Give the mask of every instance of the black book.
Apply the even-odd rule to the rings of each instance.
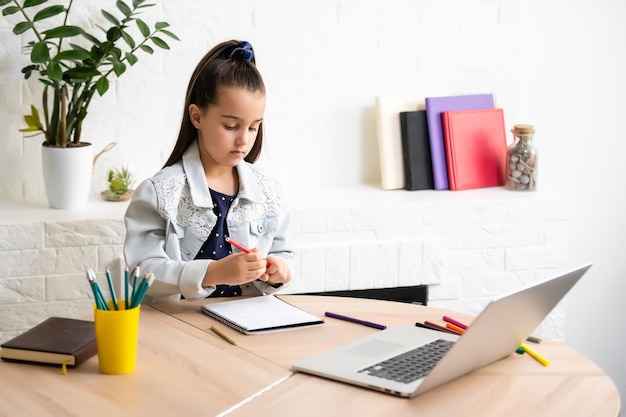
[[[402,143],[405,180],[405,190],[419,190],[434,189],[434,184],[430,145],[427,119],[425,110],[400,112],[400,120]]]

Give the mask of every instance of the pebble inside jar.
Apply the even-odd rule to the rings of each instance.
[[[520,124],[522,125],[515,125],[512,131],[514,135],[514,143],[507,149],[506,176],[505,187],[510,190],[524,190],[522,191],[536,190],[537,158],[537,153],[532,140],[535,132],[533,126]]]

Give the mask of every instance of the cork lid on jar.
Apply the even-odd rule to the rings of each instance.
[[[514,125],[513,132],[517,135],[523,135],[521,136],[531,135],[535,133],[534,127],[532,125],[524,124],[516,124],[518,125]]]

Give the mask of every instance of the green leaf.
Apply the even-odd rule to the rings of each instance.
[[[28,132],[39,131],[43,129],[34,126],[30,126],[26,128],[19,129],[19,132],[24,132],[24,133]]]
[[[15,35],[19,35],[23,33],[32,28],[32,23],[30,22],[21,22],[17,24],[16,24],[14,28],[13,27],[13,32]]]
[[[157,4],[144,4],[142,3],[141,5],[137,7],[138,9],[141,8],[145,8],[154,6]]]
[[[113,70],[117,77],[120,77],[126,70],[126,65],[118,60],[112,60]]]
[[[144,0],[133,0],[133,7],[136,8],[140,6],[142,6],[140,5],[146,1]]]
[[[121,29],[117,27],[111,27],[107,32],[107,40],[111,42],[116,42],[121,36]]]
[[[118,8],[124,15],[128,17],[129,16],[132,14],[132,10],[130,8],[126,3],[121,0],[117,0],[116,4]]]
[[[125,55],[126,58],[128,62],[131,66],[138,62],[138,58],[133,54],[129,52],[128,51]]]
[[[92,35],[86,32],[85,32],[82,34],[84,38],[85,38],[91,42],[95,45],[101,45],[102,42],[98,39]]]
[[[121,49],[117,48],[111,48],[108,55],[114,57],[114,59],[120,60],[122,56],[122,52]]]
[[[155,29],[158,30],[160,30],[166,28],[170,26],[169,23],[165,22],[157,22],[155,25]]]
[[[92,57],[93,60],[98,61],[103,59],[105,55],[103,48],[104,43],[100,45],[96,46],[97,45],[92,46],[90,53]]]
[[[59,14],[64,12],[65,11],[65,7],[61,5],[54,5],[45,8],[41,10],[33,17],[33,21],[36,22]]]
[[[68,25],[65,25],[50,29],[41,33],[45,34],[45,39],[62,38],[66,38],[84,34],[85,33],[83,29],[77,26]]]
[[[86,81],[97,76],[101,75],[99,71],[91,67],[76,67],[70,69],[65,72],[65,77],[71,81],[75,82],[78,81]]]
[[[37,120],[31,115],[25,115],[24,118],[24,120],[29,127],[32,128],[39,128],[40,124],[39,122],[39,127],[37,123],[39,121]]]
[[[39,132],[32,135],[24,135],[24,138],[30,138],[35,137],[45,132],[42,131],[37,131]]]
[[[136,45],[134,40],[131,35],[130,35],[126,32],[122,30],[121,32],[121,36],[131,49],[134,49]]]
[[[63,77],[63,72],[61,67],[59,63],[54,61],[52,61],[48,66],[46,72],[49,78],[55,81],[62,81]]]
[[[141,49],[145,52],[149,54],[153,54],[154,53],[154,49],[147,45],[140,45],[140,49]]]
[[[34,105],[31,104],[31,115],[36,122],[34,125],[41,127],[42,125],[40,121],[39,113],[37,109]]]
[[[4,6],[12,2],[12,0],[0,0],[0,7]]]
[[[27,66],[22,68],[21,71],[24,75],[25,80],[26,79],[29,79],[32,74],[32,70],[33,71],[38,69],[38,65],[29,65]]]
[[[71,48],[78,51],[82,51],[88,54],[89,54],[89,51],[85,48],[79,45],[72,43],[70,43]]]
[[[143,21],[141,19],[137,19],[136,23],[137,23],[138,28],[143,36],[147,38],[150,34],[150,30],[148,25]]]
[[[92,56],[85,50],[79,50],[73,49],[71,50],[62,51],[55,56],[55,60],[59,61],[63,60],[80,61],[86,60]]]
[[[167,30],[161,29],[160,32],[168,36],[173,39],[180,41],[180,39],[173,33]]]
[[[39,81],[45,85],[50,87],[55,88],[56,86],[52,82],[47,79],[43,78],[40,78]]]
[[[106,19],[114,25],[117,26],[121,26],[121,24],[119,20],[114,16],[110,13],[104,10],[101,10],[102,13]]]
[[[154,44],[163,49],[170,49],[168,44],[160,38],[159,38],[155,36],[150,39],[154,42]]]
[[[3,16],[6,16],[14,14],[20,11],[21,10],[19,7],[15,6],[11,6],[6,8],[2,11]]]
[[[105,77],[100,77],[96,83],[96,89],[101,97],[102,96],[103,96],[109,88],[109,82],[107,78]]]
[[[33,47],[31,53],[31,62],[36,63],[43,63],[48,62],[50,58],[48,46],[46,42],[42,41],[43,42],[37,42]]]
[[[36,6],[47,2],[49,0],[26,0],[23,5],[23,8],[26,8]]]

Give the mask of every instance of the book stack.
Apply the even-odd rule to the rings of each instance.
[[[377,97],[377,109],[379,128],[379,146],[381,153],[381,176],[383,189],[428,190],[459,190],[503,186],[507,146],[503,110],[496,107],[493,94],[474,94],[468,95],[429,97],[414,100],[414,109],[409,109],[410,101],[405,100],[404,106],[389,106],[390,99]]]

